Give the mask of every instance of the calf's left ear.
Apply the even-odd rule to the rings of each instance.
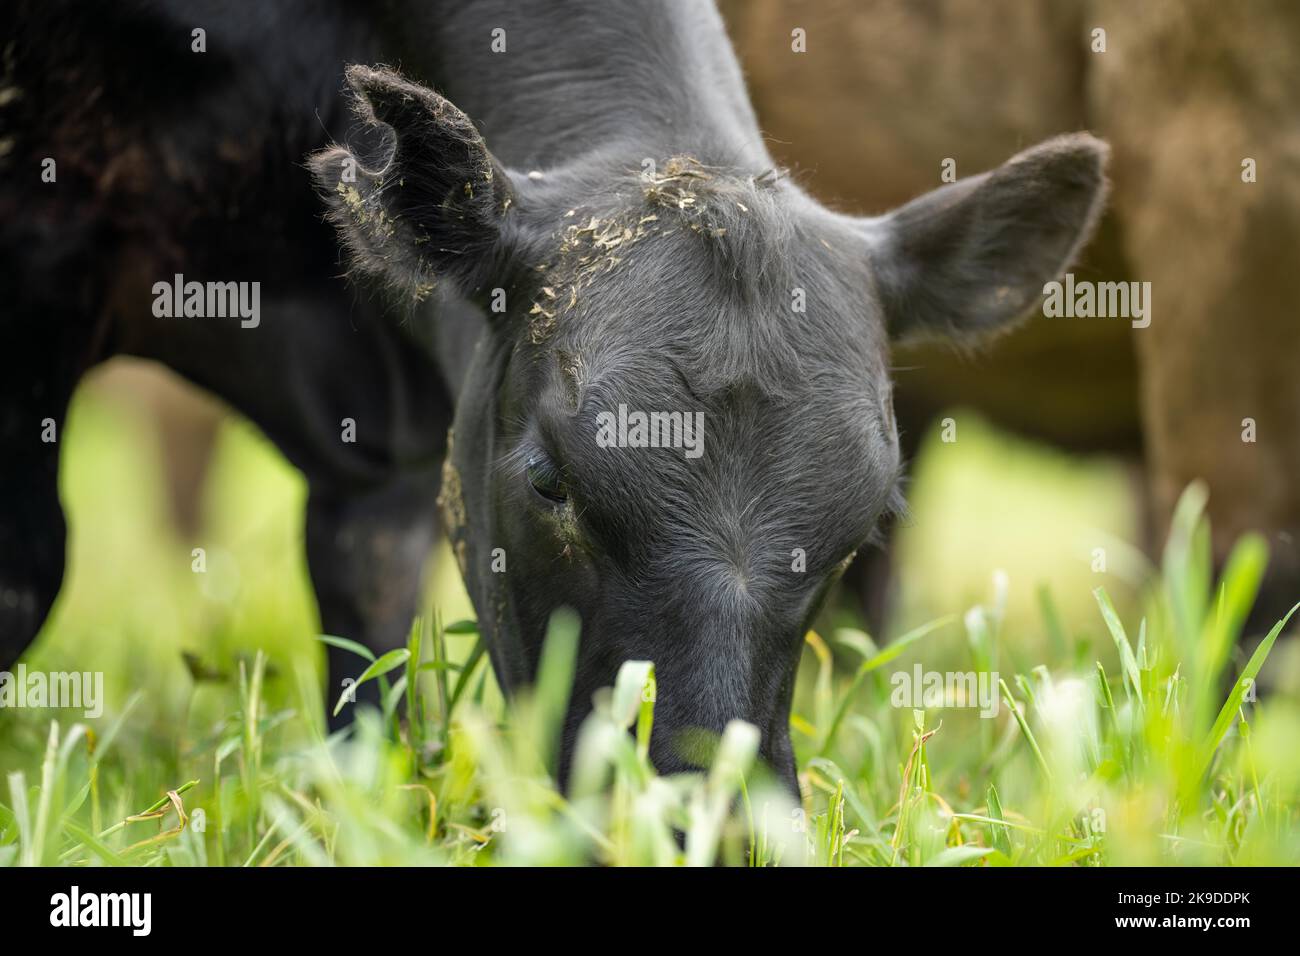
[[[491,155],[472,121],[448,100],[390,70],[353,65],[346,72],[355,114],[372,140],[369,149],[334,146],[311,155],[308,165],[354,268],[381,278],[401,297],[421,301],[441,282],[451,282],[461,293],[472,293],[487,277],[487,271],[502,246],[505,215],[513,200],[508,176]]]
[[[861,227],[869,240],[875,284],[883,300],[887,327],[895,338],[946,337],[969,338],[1004,327],[1026,313],[1041,297],[1044,284],[1062,275],[1089,236],[1105,204],[1107,144],[1085,133],[1055,138],[1019,154],[997,169],[936,189],[884,217],[865,221]]]

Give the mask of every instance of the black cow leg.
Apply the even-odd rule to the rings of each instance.
[[[840,585],[844,604],[859,616],[868,632],[878,640],[885,632],[893,613],[896,594],[896,580],[897,530],[891,527],[884,532],[886,538],[881,543],[864,546],[846,571]]]
[[[0,670],[9,670],[31,643],[42,626],[60,589],[64,568],[66,527],[57,492],[58,444],[43,448],[23,447],[34,441],[39,444],[40,418],[28,423],[24,415],[5,412],[4,434],[0,438],[0,456],[6,463],[0,471]],[[62,428],[61,418],[53,427]]]
[[[0,362],[0,670],[9,670],[35,638],[46,619],[63,580],[67,528],[58,495],[58,466],[66,410],[76,376],[75,357],[60,349],[57,335],[43,336],[51,341],[35,342],[36,335],[17,342],[11,333],[0,347],[10,361]],[[41,317],[51,325],[57,325],[57,315]]]
[[[438,484],[436,473],[421,471],[398,477],[388,484],[364,493],[337,494],[312,490],[308,506],[306,533],[308,563],[319,606],[322,632],[360,642],[377,655],[404,645],[420,603],[427,561],[437,534],[436,503]],[[366,661],[349,651],[328,647],[327,713],[331,712],[349,678],[354,679],[366,668]],[[371,681],[355,690],[356,703],[379,703],[377,682]],[[350,724],[353,704],[347,704],[337,716],[328,717],[331,731]]]

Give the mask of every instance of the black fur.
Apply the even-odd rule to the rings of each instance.
[[[712,4],[689,0],[380,4],[377,14],[304,14],[310,46],[292,95],[249,65],[275,56],[273,30],[224,54],[232,59],[202,87],[217,103],[218,129],[246,129],[277,143],[251,177],[286,175],[282,154],[315,150],[309,166],[366,303],[377,278],[390,305],[387,317],[349,298],[303,200],[306,172],[255,214],[276,222],[266,235],[246,207],[227,222],[196,213],[186,181],[167,185],[160,235],[139,235],[90,181],[61,224],[85,219],[104,266],[85,282],[82,310],[120,305],[106,318],[105,346],[155,356],[240,407],[304,469],[312,485],[308,546],[326,628],[383,647],[414,608],[419,566],[431,537],[432,468],[457,394],[442,506],[499,680],[508,691],[532,679],[549,613],[562,604],[576,608],[584,621],[574,699],[566,726],[565,762],[593,691],[611,682],[622,660],[655,660],[660,683],[652,757],[664,771],[692,765],[699,751],[683,743],[682,730],[720,731],[734,717],[763,730],[763,754],[789,781],[795,765],[786,726],[802,636],[834,577],[895,507],[900,468],[888,373],[888,337],[918,330],[983,333],[1013,320],[1057,274],[1093,223],[1103,195],[1102,145],[1082,135],[1037,148],[994,172],[923,197],[891,216],[863,222],[825,210],[774,169],[747,100],[739,69]],[[265,279],[277,304],[257,334],[126,314],[144,308],[114,256],[148,250],[142,280],[170,276],[172,263]],[[597,448],[595,416],[620,404],[646,411],[703,412],[703,455],[688,460],[680,449]],[[212,155],[218,131],[185,132],[196,183],[228,196],[239,178]],[[147,131],[166,143],[181,121],[140,103],[121,147]],[[525,464],[546,459],[562,475],[569,496],[562,504],[531,488]],[[20,399],[4,443],[33,460],[30,400]],[[344,63],[400,62],[401,69],[352,66],[344,93],[316,99],[318,126],[302,124],[312,89],[344,90]],[[337,443],[337,420],[356,417],[368,439],[357,447]],[[11,658],[32,635],[25,623],[0,637]],[[21,282],[18,302],[35,303],[47,290]],[[505,29],[506,53],[491,51],[492,30]],[[5,210],[29,205],[6,184]],[[505,549],[506,572],[492,571],[494,549]],[[247,116],[234,106],[251,82]],[[238,274],[239,262],[261,262],[260,272]]]

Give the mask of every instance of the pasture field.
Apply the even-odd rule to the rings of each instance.
[[[755,760],[756,732],[741,723],[727,728],[708,773],[660,779],[647,764],[646,745],[655,715],[651,664],[628,663],[581,733],[570,791],[554,786],[555,728],[566,703],[577,621],[555,617],[537,688],[506,711],[478,642],[470,608],[444,550],[432,575],[430,611],[413,625],[409,646],[375,660],[358,652],[357,677],[384,683],[384,712],[361,711],[351,740],[325,736],[320,645],[300,547],[303,483],[248,425],[225,425],[211,484],[203,542],[179,541],[164,520],[152,439],[129,409],[93,383],[81,392],[67,428],[62,480],[72,528],[69,582],[27,665],[32,669],[104,673],[104,716],[38,708],[0,709],[0,865],[270,866],[411,864],[494,865],[527,864],[934,866],[1293,865],[1300,861],[1300,705],[1288,639],[1240,633],[1267,558],[1261,541],[1243,538],[1219,581],[1211,578],[1201,490],[1186,492],[1158,569],[1128,544],[1134,523],[1122,471],[1019,445],[966,418],[960,442],[926,449],[911,481],[912,517],[904,535],[902,605],[890,634],[868,635],[846,611],[828,613],[806,640],[792,718],[802,792],[798,801],[775,786]],[[205,572],[192,572],[192,548],[205,548]]]

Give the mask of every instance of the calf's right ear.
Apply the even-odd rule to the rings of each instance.
[[[884,217],[864,221],[861,227],[868,241],[876,285],[883,302],[887,327],[894,338],[936,337],[969,338],[1005,327],[1026,313],[1041,298],[1043,286],[1066,271],[1099,218],[1106,193],[1107,144],[1085,133],[1055,138],[1021,153],[998,168],[931,191]]]
[[[471,294],[485,282],[502,246],[505,216],[513,201],[509,177],[492,156],[471,120],[444,97],[387,69],[353,65],[345,71],[356,116],[378,142],[369,149],[334,146],[311,155],[309,167],[354,269],[379,277],[401,297],[421,301],[440,283],[449,282],[462,294]]]

